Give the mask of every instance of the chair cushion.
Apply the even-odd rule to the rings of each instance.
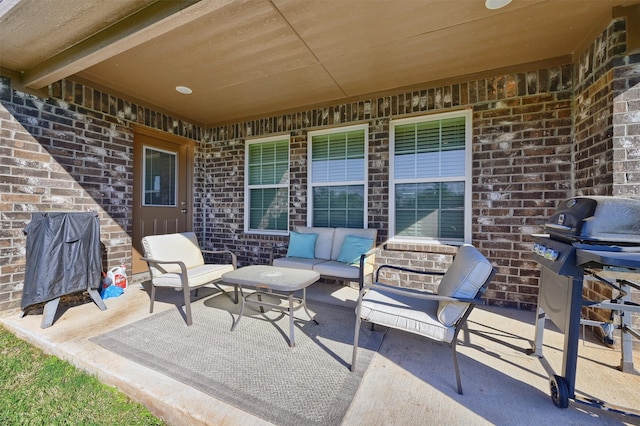
[[[313,270],[324,276],[342,278],[349,280],[359,280],[359,265],[356,266],[336,261],[323,261],[313,265]],[[363,276],[365,276],[373,273],[374,269],[373,265],[365,264]]]
[[[437,293],[444,296],[466,298],[475,298],[478,291],[490,276],[493,268],[491,264],[476,248],[468,244],[461,246],[456,255],[452,264],[446,272],[439,284]],[[469,305],[468,303],[458,302],[445,302],[441,301],[439,304],[437,317],[445,326],[453,326],[462,316]]]
[[[316,227],[297,227],[296,231],[300,233],[314,233],[318,235],[315,248],[315,259],[331,260],[331,253],[333,245],[334,233],[334,228]]]
[[[344,239],[339,256],[336,261],[351,264],[359,264],[360,258],[361,255],[369,251],[373,246],[373,239],[347,235]]]
[[[284,257],[280,258],[274,259],[272,265],[274,266],[292,268],[309,270],[313,270],[314,266],[327,261],[320,259],[314,259],[291,257]]]
[[[454,335],[454,327],[447,327],[437,319],[438,302],[433,300],[418,299],[376,289],[372,289],[367,292],[362,301],[361,318],[367,321],[393,328],[404,330],[430,338],[434,340],[450,343]],[[420,291],[409,289],[403,289],[410,293]]]
[[[289,238],[289,243],[286,257],[308,258],[312,260],[315,256],[315,252],[316,242],[318,235],[317,233],[299,233],[291,230]]]
[[[234,270],[233,265],[217,264],[207,264],[188,269],[187,273],[189,286],[191,288],[199,287],[212,282],[220,280],[223,274]],[[167,273],[153,278],[152,283],[157,286],[168,287],[175,287],[179,288],[182,286],[181,281],[182,273]]]
[[[184,262],[187,268],[193,268],[204,264],[204,259],[202,255],[196,235],[192,232],[179,233],[147,236],[142,238],[142,244],[144,252],[144,256],[159,261],[169,261],[178,260]],[[154,277],[164,274],[166,272],[172,272],[176,273],[180,272],[180,267],[176,264],[163,264],[161,270],[153,266],[151,268],[151,272]]]
[[[361,237],[362,238],[370,239],[374,242],[367,251],[371,249],[375,244],[377,236],[377,230],[375,229],[340,228],[335,228],[333,242],[330,259],[333,260],[337,260],[340,255],[344,241],[347,236]],[[367,263],[373,264],[375,260],[374,256],[367,257]]]

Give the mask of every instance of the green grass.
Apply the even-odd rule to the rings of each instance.
[[[0,325],[0,425],[164,425],[162,421],[155,417],[142,405],[131,400],[116,389],[102,383],[95,377],[81,371],[70,364],[55,357],[47,355],[37,348],[17,338]]]

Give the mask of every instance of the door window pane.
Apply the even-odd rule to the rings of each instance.
[[[176,207],[177,189],[176,183],[177,175],[177,155],[176,153],[145,147],[143,152],[144,154],[144,163],[143,185],[144,191],[143,206],[167,206]]]

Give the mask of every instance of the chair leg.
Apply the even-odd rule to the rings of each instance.
[[[188,326],[192,326],[192,318],[190,302],[190,289],[186,286],[183,290],[185,306],[186,320]]]
[[[361,323],[361,314],[362,304],[364,295],[364,291],[361,287],[359,294],[358,300],[355,311],[356,320],[355,323],[354,338],[352,360],[351,366],[351,370],[353,373],[356,369],[357,351],[359,343],[359,338]]]
[[[359,337],[360,331],[361,319],[358,311],[356,315],[356,321],[354,335],[353,350],[351,367],[351,371],[354,372],[356,368],[357,351],[359,342]]]
[[[462,326],[462,331],[464,338],[464,344],[465,346],[469,346],[471,344],[470,341],[470,335],[468,327],[467,322],[465,321]]]
[[[150,305],[150,313],[153,313],[154,301],[155,300],[156,288],[154,284],[152,283],[151,282],[151,286]]]
[[[456,344],[457,338],[454,338],[454,339],[451,344],[451,347],[453,355],[453,360],[455,372],[456,373],[457,389],[458,394],[463,395],[462,388],[460,374],[457,357]]]

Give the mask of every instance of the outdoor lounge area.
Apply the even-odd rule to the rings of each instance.
[[[519,424],[544,425],[560,424],[599,425],[639,424],[640,420],[575,402],[566,409],[556,408],[549,395],[549,374],[561,368],[562,335],[550,323],[545,334],[543,360],[527,355],[534,337],[535,319],[532,312],[478,306],[468,320],[471,345],[458,344],[459,361],[465,389],[464,395],[457,395],[449,348],[403,332],[388,329],[365,371],[342,418],[325,424],[360,425],[486,424],[509,425]],[[186,334],[197,326],[200,315],[194,316],[194,325],[189,327],[182,322],[176,306],[181,304],[182,294],[171,289],[158,289],[155,314],[148,314],[149,285],[132,284],[121,297],[106,300],[107,310],[102,312],[90,301],[82,305],[60,310],[54,326],[40,329],[40,315],[33,313],[23,318],[12,316],[2,320],[5,327],[19,336],[93,374],[106,383],[117,387],[172,425],[265,425],[271,423],[243,408],[242,403],[232,404],[199,389],[196,375],[189,380],[178,380],[159,371],[153,360],[134,362],[95,343],[96,337],[117,329],[132,329],[139,321],[164,314],[174,315],[175,322]],[[576,392],[578,398],[598,399],[609,404],[639,410],[640,376],[619,372],[620,353],[587,335],[580,343]],[[292,350],[303,348],[306,336],[314,336],[314,329],[323,325],[322,307],[327,304],[355,306],[357,292],[354,288],[317,283],[308,288],[308,308],[317,314],[319,325],[307,321],[304,314],[296,321],[298,346],[290,349],[287,343],[287,329],[267,320],[263,357],[272,363]],[[220,368],[224,360],[210,357],[218,343],[214,335],[229,335],[246,345],[247,336],[255,327],[247,317],[235,331],[231,332],[232,317],[222,317],[220,323],[210,324],[211,340],[193,340],[194,348],[182,347],[177,350],[176,356],[196,350],[200,357]],[[344,353],[340,367],[356,383],[360,378],[349,371],[353,328],[351,322],[344,334],[338,333],[333,338],[315,335],[308,346],[321,353],[333,344],[330,340],[338,340],[336,354]],[[232,301],[233,286],[220,285],[229,295],[212,288],[201,288],[199,301],[210,307],[215,300],[227,300],[225,306],[235,306]],[[309,373],[291,374],[285,367],[278,373],[295,386],[296,381],[315,380]],[[254,368],[251,382],[264,386],[278,377],[263,378]],[[159,326],[150,337],[150,342],[161,342],[166,330]],[[317,388],[307,406],[314,406],[324,395]],[[241,360],[236,359],[234,375],[242,375]],[[284,420],[272,424],[290,424]],[[260,316],[257,310],[249,316]],[[636,367],[640,358],[635,355]]]
[[[640,424],[620,411],[640,409],[640,285],[634,282],[640,259],[640,0],[357,0],[0,0],[0,323],[17,336],[89,372],[142,403],[170,425],[311,425]],[[39,218],[68,216],[89,216],[93,238],[80,238],[74,227],[62,232],[62,219],[41,236],[57,235],[56,250],[37,241]],[[123,294],[101,300],[96,296],[105,281],[124,284]],[[91,239],[91,273],[71,253]],[[473,246],[477,269],[452,267]],[[63,297],[86,290],[91,295],[72,307]],[[441,277],[451,270],[466,278],[451,282]],[[358,287],[373,290],[359,299]]]

